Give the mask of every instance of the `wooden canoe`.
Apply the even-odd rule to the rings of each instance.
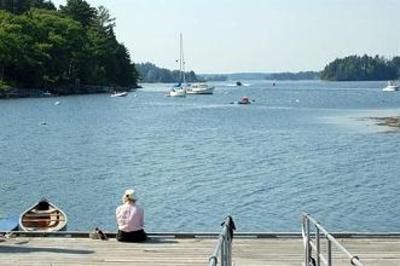
[[[65,231],[67,227],[68,220],[66,214],[59,208],[52,203],[45,199],[42,199],[34,205],[22,213],[19,219],[19,231],[29,231],[48,232]]]

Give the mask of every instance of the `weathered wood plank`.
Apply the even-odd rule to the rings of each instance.
[[[0,265],[14,265],[18,266],[33,265],[63,265],[67,266],[76,265],[168,265],[207,265],[208,260],[217,242],[216,238],[192,238],[188,239],[162,238],[153,239],[146,243],[120,243],[112,239],[107,241],[93,240],[86,238],[11,238],[0,244]],[[300,265],[303,261],[303,243],[301,238],[235,238],[233,244],[233,259],[234,265],[252,265],[256,266],[263,265],[285,266]],[[357,238],[338,239],[350,252],[359,256],[366,265],[400,265],[400,238],[375,238],[371,239]],[[333,258],[336,265],[349,265],[347,258],[339,253],[335,252]],[[321,250],[326,250],[324,245]]]

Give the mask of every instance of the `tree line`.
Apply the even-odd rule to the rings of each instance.
[[[362,56],[352,55],[354,56],[349,56],[342,59],[337,59],[327,65],[321,73],[321,79],[333,81],[357,81],[380,80],[394,80],[400,78],[400,57],[394,57],[393,59],[389,60],[383,57],[377,55],[373,57],[366,55]]]
[[[151,83],[164,83],[181,82],[180,71],[178,70],[174,70],[172,71],[164,68],[160,68],[155,65],[151,63],[147,62],[147,63],[136,64],[136,67],[139,73],[140,79],[142,82]],[[185,72],[185,77],[187,82],[197,82],[202,80],[196,76],[195,71]]]
[[[85,0],[67,0],[66,6],[61,6],[57,9],[51,1],[39,0],[0,0],[0,85],[22,88],[49,88],[57,86],[83,84],[106,86],[136,86],[138,75],[127,48],[117,41],[114,31],[115,20],[103,5],[97,8],[90,6]]]

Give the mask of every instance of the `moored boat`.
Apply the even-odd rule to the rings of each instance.
[[[208,84],[204,83],[196,83],[189,86],[188,86],[187,90],[187,94],[213,94],[214,92],[215,87],[213,86],[209,86]]]
[[[111,94],[111,97],[124,97],[128,95],[128,92],[124,91],[125,92],[115,92]]]
[[[178,84],[172,88],[171,89],[168,95],[168,96],[173,97],[186,97],[188,84],[186,84],[185,69],[185,63],[183,51],[183,37],[181,33],[180,35],[180,58],[176,61],[180,63],[179,76],[179,84]]]
[[[185,87],[177,86],[179,87],[175,87],[170,90],[169,95],[171,97],[186,97],[186,95],[187,91],[186,91]]]
[[[394,82],[389,81],[386,87],[383,88],[382,91],[387,92],[394,92],[399,91],[400,87],[400,86],[393,83]]]
[[[45,199],[42,199],[34,205],[21,214],[19,221],[19,230],[22,231],[52,232],[61,231],[65,231],[67,227],[68,220],[66,214],[59,208],[52,203]]]
[[[250,97],[244,96],[242,98],[241,96],[240,102],[239,100],[238,104],[251,104],[251,102],[249,98]]]

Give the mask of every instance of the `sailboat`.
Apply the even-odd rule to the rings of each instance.
[[[180,76],[180,81],[178,84],[171,88],[169,95],[171,97],[186,97],[186,90],[185,86],[186,84],[185,69],[185,65],[183,49],[183,37],[181,33],[180,36],[180,57],[179,61],[180,65],[180,72],[179,70]]]

